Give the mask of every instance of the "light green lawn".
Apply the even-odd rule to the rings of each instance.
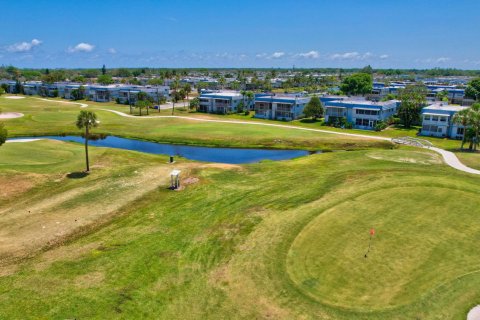
[[[197,178],[198,182],[186,186],[185,190],[174,192],[159,186],[117,208],[99,225],[67,238],[63,243],[20,263],[0,266],[0,319],[72,318],[115,319],[147,318],[173,319],[464,319],[469,309],[480,302],[480,259],[477,246],[480,238],[478,177],[460,172],[442,164],[436,154],[412,148],[401,148],[396,150],[369,150],[318,154],[288,161],[266,162],[238,167],[232,166],[203,167],[191,162],[180,161],[178,165],[188,166],[184,178]],[[71,218],[103,211],[108,204],[117,202],[134,190],[143,189],[151,183],[127,185],[120,195],[107,187],[124,176],[135,180],[142,168],[155,171],[165,167],[165,158],[124,151],[92,148],[94,168],[90,176],[82,179],[65,179],[65,173],[82,167],[82,145],[68,143],[41,141],[30,144],[10,144],[0,147],[0,174],[11,178],[28,174],[41,176],[39,184],[30,190],[16,190],[15,197],[33,206],[47,199],[57,199],[56,210],[66,210],[51,219]],[[36,223],[28,224],[33,231],[44,223],[41,218],[53,213],[47,210],[30,216]],[[377,231],[368,260],[363,257],[368,241],[368,232],[373,226]],[[81,192],[66,199],[59,196],[70,190]],[[97,192],[85,194],[87,187],[98,188]],[[73,155],[62,154],[62,162],[56,155],[61,150]],[[2,202],[0,211],[13,204]],[[3,225],[2,232],[12,227]]]

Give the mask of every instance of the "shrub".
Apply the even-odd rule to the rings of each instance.
[[[383,121],[379,121],[375,126],[375,128],[374,126],[375,131],[381,131],[387,128],[387,123]]]

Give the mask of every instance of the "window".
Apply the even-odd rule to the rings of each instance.
[[[440,121],[442,122],[446,122],[446,117],[440,117]]]
[[[355,109],[357,115],[358,114],[373,115],[377,115],[380,113],[376,110],[369,110],[359,109]]]
[[[429,121],[431,119],[430,115],[425,115],[424,118],[424,120]]]
[[[374,127],[376,121],[373,121],[369,119],[365,119],[357,118],[355,120],[355,125],[359,126],[370,127],[370,123],[371,121]]]
[[[464,128],[457,128],[457,135],[463,135],[464,133]]]
[[[432,121],[438,121],[438,116],[432,116]]]

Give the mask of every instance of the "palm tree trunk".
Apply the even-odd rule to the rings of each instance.
[[[141,112],[142,108],[140,106],[139,108],[140,116],[142,116],[142,110]]]
[[[175,102],[173,102],[172,113],[173,116],[174,114]]]
[[[149,109],[148,105],[146,109],[147,111],[147,115],[149,115]]]
[[[85,146],[86,164],[86,172],[89,172],[89,161],[88,148],[88,144],[89,130],[88,125],[84,128],[86,128],[85,135]]]

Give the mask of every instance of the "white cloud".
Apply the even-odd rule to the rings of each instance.
[[[301,57],[306,58],[316,59],[320,57],[320,55],[318,51],[315,51],[314,50],[304,53],[299,53],[297,56]]]
[[[115,48],[110,48],[106,51],[108,51],[108,53],[112,54],[116,54],[117,52]]]
[[[285,56],[285,53],[283,52],[274,52],[270,57],[270,58],[277,59],[281,58],[281,57]]]
[[[355,52],[336,53],[331,55],[330,58],[333,60],[365,60],[373,57],[373,54],[369,52],[362,54],[358,52],[354,51]]]
[[[388,59],[389,57],[389,55],[385,54],[383,54],[378,57],[381,59]]]
[[[12,52],[26,52],[31,51],[34,47],[38,46],[43,42],[37,39],[34,39],[29,42],[25,42],[17,43],[11,45],[7,47],[7,51]]]
[[[84,43],[82,42],[73,47],[70,47],[66,50],[71,53],[80,52],[91,52],[96,47],[93,45],[88,43]]]
[[[257,56],[255,57],[259,58],[263,58],[267,57],[267,54],[265,53],[260,53],[255,55]]]
[[[439,63],[444,63],[449,61],[451,59],[447,57],[440,57],[436,59],[436,62]]]
[[[331,59],[337,60],[341,60],[356,59],[358,58],[360,54],[357,52],[348,52],[344,53],[336,53],[331,55]]]

